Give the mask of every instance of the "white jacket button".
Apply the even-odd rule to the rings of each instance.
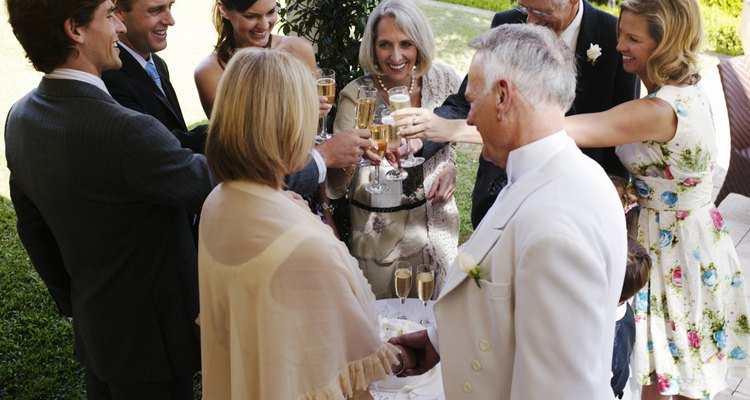
[[[485,339],[484,339],[479,342],[479,349],[484,352],[486,352],[490,351],[491,346],[489,341]]]
[[[470,383],[468,382],[464,382],[463,387],[463,391],[468,394],[470,394],[472,391],[472,387]]]
[[[481,372],[482,370],[482,365],[479,360],[476,360],[476,359],[472,361],[471,364],[472,369],[476,372]]]

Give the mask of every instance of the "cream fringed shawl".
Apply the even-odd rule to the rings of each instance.
[[[283,193],[261,185],[242,182],[225,182],[216,187],[204,204],[200,229],[199,262],[201,344],[204,399],[340,399],[365,390],[371,381],[380,380],[390,373],[390,365],[397,363],[395,347],[380,342],[373,295],[367,282],[346,248],[316,216]]]

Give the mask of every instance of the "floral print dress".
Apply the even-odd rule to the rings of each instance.
[[[619,146],[616,153],[631,173],[638,191],[640,207],[638,241],[649,251],[653,264],[649,282],[634,298],[636,330],[634,375],[642,385],[656,384],[663,395],[681,395],[693,398],[710,398],[725,388],[727,377],[750,377],[748,359],[749,344],[748,311],[743,275],[733,243],[722,217],[712,201],[712,175],[716,154],[716,140],[710,110],[698,87],[692,85],[683,87],[665,86],[648,97],[656,97],[670,103],[677,117],[677,128],[674,138],[666,143],[642,142]]]

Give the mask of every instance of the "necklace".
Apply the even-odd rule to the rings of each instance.
[[[415,78],[413,73],[411,73],[410,76],[411,77],[410,82],[408,88],[408,92],[411,96],[415,82]],[[384,92],[388,93],[388,90],[384,85],[380,75],[374,75],[382,88]]]

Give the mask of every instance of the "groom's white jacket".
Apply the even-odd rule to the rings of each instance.
[[[458,260],[473,259],[481,268],[481,288],[454,264],[435,309],[446,399],[579,400],[611,399],[610,376],[616,309],[623,281],[626,259],[626,233],[623,210],[613,185],[599,165],[584,155],[563,131],[510,155],[509,163],[526,159],[508,166],[512,183],[500,196],[472,236],[460,250]],[[509,167],[524,164],[525,169],[517,173]]]

